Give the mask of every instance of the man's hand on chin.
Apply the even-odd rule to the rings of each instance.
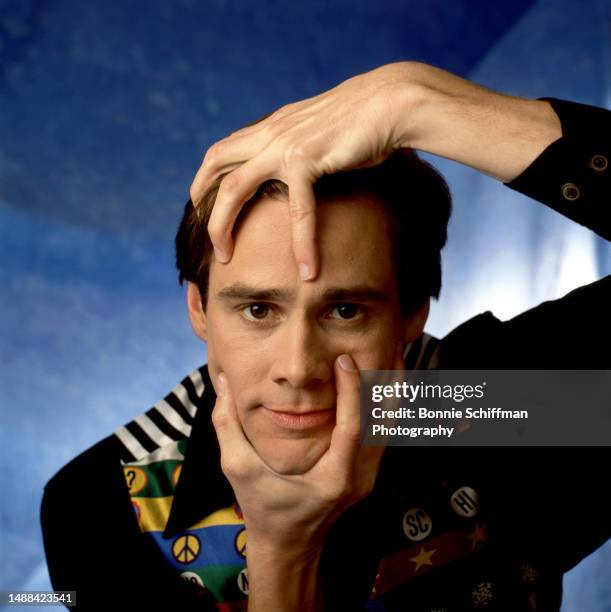
[[[275,472],[262,460],[244,434],[233,397],[223,373],[219,375],[219,394],[212,416],[221,449],[221,466],[233,488],[245,521],[248,536],[247,555],[249,582],[249,610],[322,610],[322,600],[318,578],[318,567],[326,533],[337,518],[349,507],[370,493],[375,483],[384,447],[360,447],[360,382],[358,369],[351,356],[344,354],[335,359],[336,403],[336,421],[328,449],[311,469],[300,475],[286,475]],[[400,370],[404,368],[399,350],[395,367]]]

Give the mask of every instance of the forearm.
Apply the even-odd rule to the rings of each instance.
[[[266,612],[273,609],[278,612],[318,612],[323,610],[322,593],[319,581],[319,572],[320,552],[298,555],[286,550],[279,551],[248,541],[248,571],[249,591],[248,608],[249,612]]]
[[[501,181],[508,182],[523,172],[547,146],[562,136],[560,121],[548,102],[515,97],[501,94],[472,83],[442,70],[423,64],[406,62],[396,66],[399,73],[403,72],[403,78],[397,79],[393,101],[393,120],[397,126],[396,137],[400,146],[406,146],[444,157],[472,167]]]

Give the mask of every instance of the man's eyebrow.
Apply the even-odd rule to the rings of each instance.
[[[220,290],[216,295],[217,299],[225,300],[238,299],[258,301],[280,301],[289,299],[291,295],[290,292],[275,288],[268,288],[264,289],[250,286],[242,283],[235,283]]]
[[[254,287],[238,282],[223,288],[216,294],[216,298],[222,300],[234,300],[238,299],[250,301],[289,301],[293,295],[291,291],[275,288],[260,288]],[[360,285],[351,287],[335,288],[329,289],[323,293],[322,300],[328,302],[356,301],[384,302],[389,301],[390,297],[388,293],[366,285]]]
[[[365,285],[358,285],[360,286],[332,289],[327,290],[323,295],[323,300],[330,302],[353,301],[385,302],[390,300],[390,296],[387,292]]]

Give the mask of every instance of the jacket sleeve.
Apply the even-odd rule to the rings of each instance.
[[[564,215],[590,228],[607,240],[611,240],[611,111],[582,104],[547,98],[560,119],[563,136],[553,143],[518,177],[507,185],[545,204]],[[558,300],[550,301],[517,316],[501,325],[497,335],[504,350],[497,352],[499,367],[559,369],[611,369],[611,356],[608,350],[611,334],[609,315],[611,311],[611,275],[591,284],[577,289]],[[508,357],[511,363],[502,363]]]
[[[611,111],[602,108],[550,98],[542,98],[549,102],[560,119],[562,130],[562,137],[549,145],[523,173],[505,185],[543,203],[569,218],[591,229],[607,240],[611,240]]]
[[[601,474],[609,460],[609,447],[600,446],[582,447],[550,446],[496,449],[504,459],[491,468],[499,486],[498,497],[506,515],[500,519],[516,542],[520,541],[537,551],[561,571],[567,571],[611,537],[611,507]],[[445,369],[488,369],[523,370],[611,369],[611,323],[611,275],[577,289],[561,298],[543,303],[503,323],[489,312],[477,316],[463,324],[441,341],[439,366]],[[527,169],[507,186],[536,200],[594,231],[607,240],[611,239],[611,112],[605,109],[549,98],[549,102],[562,122],[562,137],[547,147]],[[527,507],[517,513],[511,491],[517,491]]]
[[[611,276],[579,288],[559,299],[546,302],[519,315],[509,321],[501,322],[488,312],[466,322],[443,339],[440,351],[440,368],[462,367],[480,369],[607,369],[611,366],[608,346],[611,341],[609,314],[611,310]],[[527,169],[507,186],[539,201],[568,217],[588,227],[607,240],[611,239],[611,111],[577,103],[547,98],[561,121],[562,137],[549,145]]]

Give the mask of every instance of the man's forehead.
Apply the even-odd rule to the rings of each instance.
[[[318,293],[365,289],[386,293],[389,282],[395,279],[394,264],[391,260],[389,224],[382,205],[374,200],[358,197],[326,201],[316,206],[317,238],[322,264],[321,274],[314,283],[307,283]],[[210,273],[219,280],[216,289],[233,286],[231,293],[237,295],[246,285],[249,289],[288,291],[298,274],[292,246],[290,213],[287,202],[269,197],[254,204],[243,218],[236,232],[234,253],[229,263],[221,266],[213,261]]]
[[[321,247],[327,243],[335,245],[345,242],[353,249],[359,244],[352,241],[360,236],[367,236],[370,242],[386,245],[390,238],[390,221],[385,207],[379,198],[372,194],[355,194],[349,196],[324,199],[316,203],[316,238]],[[238,249],[240,242],[249,242],[248,246],[252,248],[254,242],[291,242],[291,216],[288,201],[276,196],[265,196],[250,205],[241,217],[235,232],[235,242]],[[359,241],[361,248],[365,246],[364,241]]]

